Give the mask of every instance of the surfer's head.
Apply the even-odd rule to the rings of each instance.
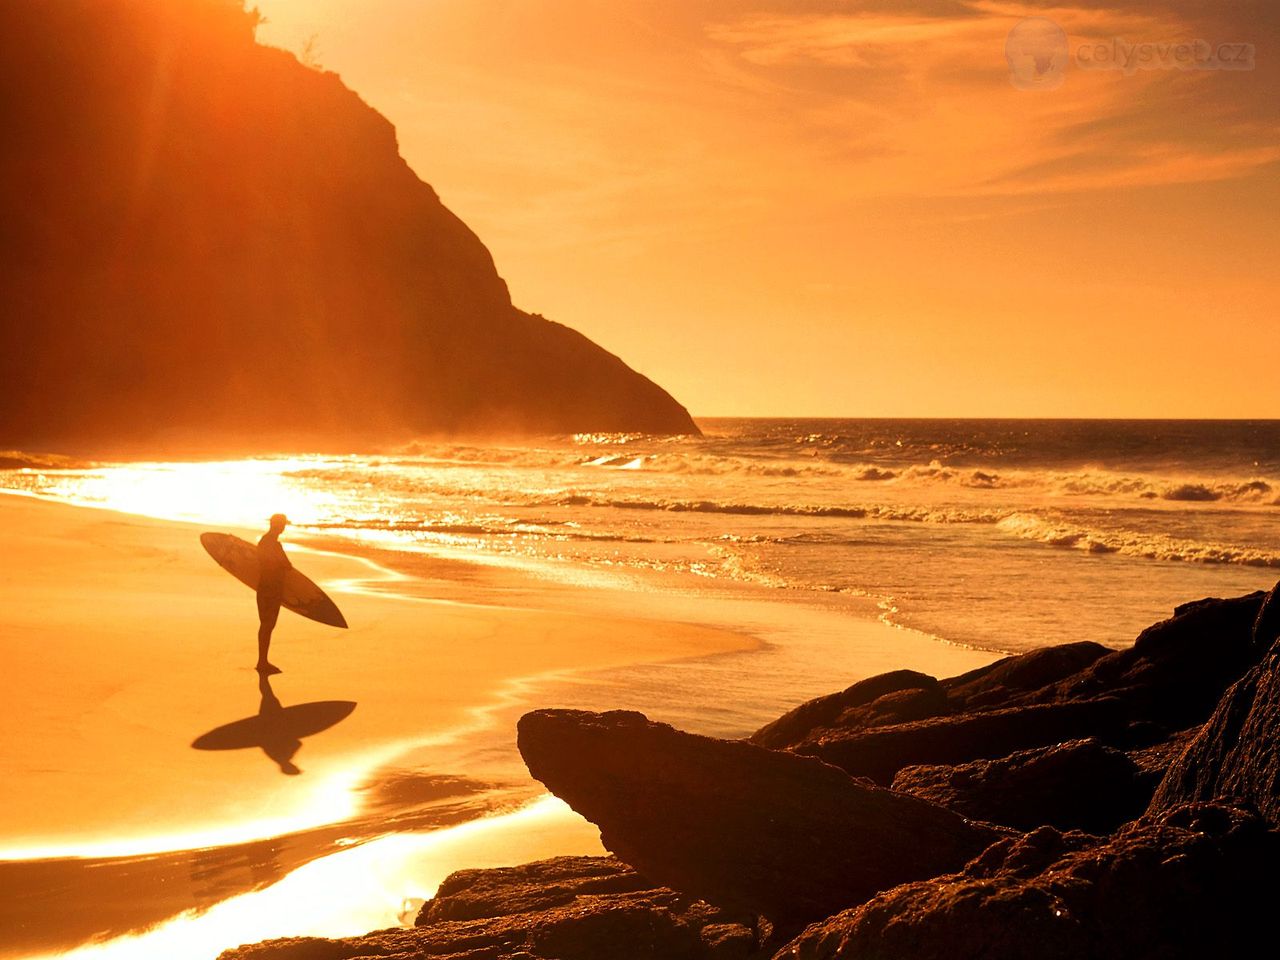
[[[278,533],[282,531],[289,522],[287,517],[283,513],[278,513],[271,516],[269,521],[271,531]]]

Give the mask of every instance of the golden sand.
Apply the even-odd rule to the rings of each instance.
[[[5,559],[0,574],[0,648],[8,682],[0,707],[0,767],[7,780],[0,802],[0,857],[101,856],[187,848],[271,836],[351,816],[358,801],[354,789],[374,768],[407,747],[474,727],[530,678],[749,648],[754,641],[740,634],[701,627],[433,601],[363,587],[371,580],[402,577],[359,558],[292,549],[293,562],[331,593],[352,627],[336,630],[284,612],[272,644],[271,659],[285,670],[271,685],[283,706],[321,700],[350,700],[359,704],[349,718],[304,742],[294,761],[306,775],[285,777],[259,749],[207,753],[190,748],[194,738],[215,727],[257,713],[261,699],[254,666],[257,621],[253,594],[215,565],[197,541],[201,527],[5,495],[0,500]],[[255,531],[230,530],[251,539]]]

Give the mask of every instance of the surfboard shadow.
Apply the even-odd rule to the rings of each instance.
[[[301,746],[302,738],[317,734],[334,726],[352,713],[358,704],[351,701],[317,701],[284,707],[272,690],[270,678],[264,675],[259,677],[260,706],[258,714],[216,727],[196,738],[191,745],[196,750],[230,750],[259,748],[278,765],[283,774],[296,775],[302,772],[292,761]]]

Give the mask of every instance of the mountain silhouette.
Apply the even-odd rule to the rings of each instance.
[[[0,0],[0,112],[8,125],[0,149],[0,291],[5,305],[0,333],[0,445],[228,448],[332,447],[438,433],[697,432],[687,412],[668,393],[577,332],[515,307],[487,249],[400,157],[394,127],[332,74],[305,67],[292,54],[255,43],[256,13],[231,0]],[[461,147],[481,153],[504,149],[497,131],[493,140]]]

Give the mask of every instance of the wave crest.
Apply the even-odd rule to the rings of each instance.
[[[1005,533],[1053,546],[1076,549],[1095,554],[1113,554],[1149,560],[1227,564],[1273,568],[1280,567],[1280,555],[1237,545],[1207,543],[1177,538],[1166,534],[1128,531],[1105,531],[1075,526],[1026,513],[1014,513],[999,521],[998,526]]]

